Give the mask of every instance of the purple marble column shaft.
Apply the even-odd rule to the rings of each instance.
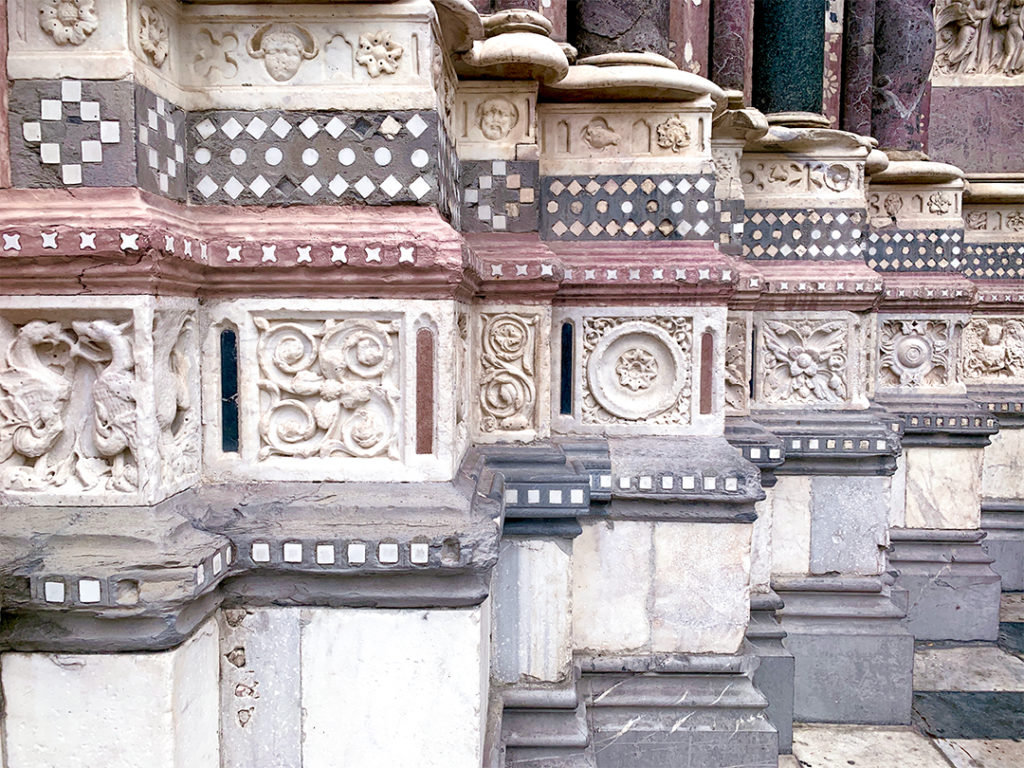
[[[713,7],[713,30],[711,44],[711,79],[724,88],[743,91],[748,102],[750,97],[752,54],[753,5],[751,0],[715,0]]]
[[[883,149],[926,151],[931,87],[929,79],[936,48],[933,8],[934,0],[877,0],[875,8],[875,31],[872,118],[872,135],[876,137]]]
[[[872,124],[872,88],[875,24],[875,10],[876,0],[845,0],[841,109],[841,129],[863,135],[870,135]]]

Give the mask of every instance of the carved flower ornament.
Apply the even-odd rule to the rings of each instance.
[[[617,361],[615,372],[621,385],[635,392],[648,389],[658,374],[658,364],[656,358],[648,351],[638,348],[633,348],[622,354]]]
[[[372,34],[363,34],[359,37],[358,48],[355,58],[356,62],[365,67],[370,77],[376,78],[383,73],[394,74],[404,51],[402,46],[392,41],[390,32],[382,30]]]
[[[151,60],[156,67],[161,67],[165,60],[169,49],[168,21],[163,12],[152,6],[143,5],[139,9],[139,43],[142,50]]]
[[[818,327],[808,326],[792,327],[780,322],[768,322],[764,329],[764,342],[767,352],[766,361],[769,371],[766,384],[783,399],[794,398],[807,401],[838,401],[846,397],[846,388],[843,378],[847,360],[844,353],[845,329],[841,323],[825,323]]]
[[[42,0],[39,10],[40,18],[40,27],[53,38],[58,45],[81,45],[98,27],[98,18],[94,10],[94,0]]]

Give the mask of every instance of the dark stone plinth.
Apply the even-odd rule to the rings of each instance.
[[[797,721],[816,722],[879,724],[905,724],[910,723],[914,638],[902,624],[903,612],[893,601],[889,590],[878,577],[825,577],[796,579],[774,582],[773,587],[786,604],[779,614],[782,629],[787,633],[785,644],[795,659],[794,716]]]
[[[872,133],[879,141],[881,149],[890,149],[927,151],[930,89],[929,77],[935,53],[935,33],[932,8],[934,0],[877,0],[875,12],[874,71],[873,78]]]
[[[1020,139],[1021,127],[1024,123],[1024,87],[966,87],[935,87],[932,91],[930,109],[929,154],[932,159],[953,164],[968,172],[1024,172],[1024,155],[1021,151]]]
[[[577,0],[569,11],[569,38],[581,57],[612,52],[629,51],[651,51],[666,56],[670,56],[669,35],[669,0]]]
[[[991,567],[1001,578],[1003,591],[1017,591],[1024,590],[1024,498],[1013,500],[983,500],[981,506],[981,519],[982,529],[988,534],[982,543],[983,548],[993,560]]]
[[[628,658],[614,657],[579,658],[584,673],[580,683],[581,697],[586,708],[598,768],[699,766],[703,768],[724,768],[741,765],[747,768],[776,768],[778,761],[778,734],[765,715],[766,699],[753,683],[752,672],[758,661],[746,645],[737,656],[672,655]]]
[[[749,98],[752,72],[752,29],[751,6],[749,0],[716,0],[713,6],[713,34],[711,42],[711,79],[723,88],[741,91]]]
[[[769,702],[766,712],[767,717],[779,733],[779,753],[789,754],[792,749],[794,686],[795,664],[793,656],[783,644],[786,635],[774,613],[783,606],[781,599],[773,592],[751,595],[751,614],[746,637],[760,661],[753,678],[755,686],[763,693]]]
[[[846,0],[844,14],[841,129],[863,135],[871,135],[872,93],[876,0]]]
[[[827,3],[823,0],[755,0],[753,72],[753,106],[768,114],[783,112],[800,112],[821,113],[823,97],[825,14]]]
[[[907,591],[909,598],[906,626],[918,640],[997,640],[1001,589],[999,576],[991,568],[992,558],[980,547],[984,532],[975,530],[948,530],[892,529],[890,535],[892,546],[889,562],[898,573],[896,586]]]

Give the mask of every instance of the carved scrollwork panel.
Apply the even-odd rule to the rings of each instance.
[[[725,357],[725,400],[727,409],[735,413],[746,413],[749,409],[749,344],[746,318],[730,316],[727,325]]]
[[[400,458],[399,420],[400,378],[397,364],[399,325],[395,320],[356,319],[313,321],[285,321],[256,317],[254,321],[259,332],[257,354],[260,376],[259,459],[275,456],[308,457]]]
[[[481,314],[477,405],[479,426],[484,433],[515,432],[538,428],[538,338],[540,315],[505,311]]]

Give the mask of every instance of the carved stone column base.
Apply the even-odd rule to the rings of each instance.
[[[504,766],[520,768],[595,768],[596,764],[589,734],[585,708],[581,702],[575,675],[567,684],[505,691],[501,730],[501,740],[504,747]]]
[[[1024,590],[1024,500],[982,500],[982,528],[987,534],[982,546],[989,556],[993,558],[991,568],[1001,577],[1001,588],[1005,591],[1015,591]]]
[[[778,759],[778,734],[765,715],[766,699],[752,680],[757,661],[752,648],[746,644],[739,654],[727,656],[674,654],[655,657],[577,657],[582,667],[581,696],[587,708],[591,738],[595,746],[596,768],[619,768],[623,766],[666,766],[687,765],[715,768],[741,765],[751,768],[776,768]]]
[[[787,633],[782,629],[775,612],[783,606],[783,601],[773,592],[751,595],[751,616],[746,635],[747,639],[761,661],[754,675],[754,683],[769,701],[766,716],[779,733],[779,753],[789,754],[792,749],[795,662],[792,654],[783,643]]]
[[[773,586],[785,604],[779,615],[782,629],[787,633],[786,646],[795,658],[794,718],[798,721],[814,722],[884,724],[905,724],[910,723],[914,640],[901,621],[905,613],[893,602],[890,590],[879,577],[817,577],[775,581]]]
[[[907,627],[917,640],[984,640],[993,641],[997,639],[1000,595],[1000,577],[991,567],[992,559],[980,545],[985,532],[976,530],[933,530],[896,528],[890,531],[892,548],[888,563],[899,572],[895,586],[908,592]]]

